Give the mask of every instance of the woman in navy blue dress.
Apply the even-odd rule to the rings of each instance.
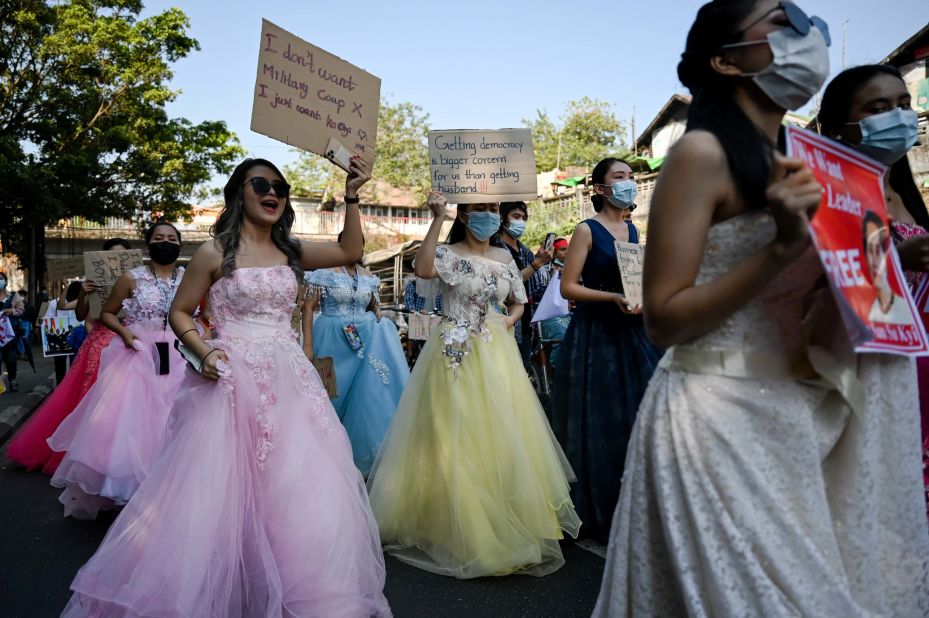
[[[579,223],[571,241],[561,280],[561,292],[565,298],[576,301],[577,307],[562,343],[554,384],[552,427],[578,478],[571,493],[582,524],[581,534],[603,543],[608,541],[613,512],[618,499],[627,445],[638,407],[662,353],[646,337],[640,307],[632,306],[625,298],[613,241],[638,243],[638,230],[622,216],[635,203],[636,187],[631,168],[624,161],[608,158],[598,163],[592,174],[594,189],[592,199],[597,216]]]

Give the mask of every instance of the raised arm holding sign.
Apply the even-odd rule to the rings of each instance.
[[[252,130],[289,144],[326,157],[346,171],[350,171],[348,153],[362,156],[373,164],[380,93],[380,79],[353,65],[301,39],[267,20],[262,20],[262,26],[251,125]]]

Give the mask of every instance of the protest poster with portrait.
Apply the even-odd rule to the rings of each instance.
[[[41,337],[44,357],[48,357],[74,354],[77,350],[72,346],[69,339],[73,331],[81,323],[74,317],[70,315],[65,317],[47,317],[42,319],[41,326]]]
[[[883,183],[885,167],[855,151],[820,135],[793,127],[786,127],[787,154],[804,161],[824,188],[822,201],[811,224],[813,240],[849,333],[862,333],[859,337],[852,336],[856,351],[892,353],[906,355],[924,355],[929,353],[926,331],[907,287],[891,237]]]
[[[85,273],[86,278],[94,281],[97,287],[97,291],[89,296],[90,308],[90,316],[98,316],[113,286],[121,275],[125,272],[143,264],[143,255],[141,249],[130,250],[85,252],[83,256]]]
[[[494,130],[436,130],[428,132],[431,184],[434,189],[444,195],[450,204],[459,204],[535,200],[538,196],[535,162],[531,129],[518,128]]]
[[[362,156],[370,162],[374,162],[381,82],[379,78],[320,48],[313,45],[265,19],[262,23],[251,123],[252,130],[283,142],[323,156],[347,171],[349,159],[353,153]]]

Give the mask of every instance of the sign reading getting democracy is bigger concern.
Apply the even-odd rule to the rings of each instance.
[[[444,195],[449,203],[458,204],[533,200],[538,197],[534,153],[530,129],[502,129],[498,130],[460,130],[430,131],[428,135],[431,182],[432,187]]]
[[[379,78],[301,39],[267,20],[263,19],[251,124],[251,129],[288,144],[325,156],[331,138],[349,150],[373,162],[376,137],[381,82]]]

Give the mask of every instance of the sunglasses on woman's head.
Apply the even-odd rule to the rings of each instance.
[[[253,177],[242,184],[250,184],[257,195],[262,196],[269,194],[272,187],[277,197],[285,198],[289,196],[290,185],[283,181],[270,181],[261,177]]]
[[[738,40],[742,38],[746,32],[775,12],[779,10],[783,11],[789,26],[800,35],[807,35],[812,27],[819,29],[825,40],[827,46],[831,46],[831,38],[827,23],[821,18],[817,16],[808,17],[805,12],[796,5],[790,2],[779,2],[778,5],[744,28],[734,33],[733,40]],[[734,45],[726,45],[722,47],[731,47]]]

